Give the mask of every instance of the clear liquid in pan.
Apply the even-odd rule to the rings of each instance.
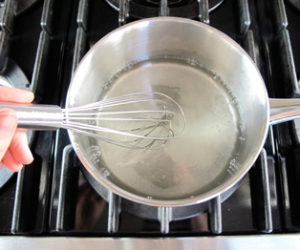
[[[167,94],[180,104],[185,115],[186,122],[183,134],[179,137],[170,141],[163,147],[155,150],[139,149],[129,149],[98,141],[101,149],[102,163],[105,167],[105,175],[120,187],[136,194],[153,199],[170,200],[191,197],[211,189],[218,181],[219,177],[225,174],[229,166],[236,161],[236,152],[242,137],[241,132],[241,124],[235,98],[221,80],[214,74],[200,65],[196,65],[193,60],[163,59],[155,59],[134,64],[130,66],[115,76],[106,87],[104,97],[116,96],[132,92],[139,92],[144,91],[148,92],[157,91]]]

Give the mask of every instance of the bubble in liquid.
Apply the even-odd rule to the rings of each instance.
[[[102,174],[104,178],[108,178],[110,176],[110,172],[105,168],[101,168],[101,174]]]
[[[247,139],[245,137],[241,136],[239,136],[239,140],[241,141],[245,141]]]
[[[93,146],[92,146],[87,149],[88,155],[93,164],[98,165],[101,161],[101,148],[99,146],[95,145]]]
[[[192,66],[196,66],[197,64],[197,62],[195,58],[188,58],[187,63]]]
[[[232,159],[229,163],[229,165],[227,171],[229,173],[233,175],[234,174],[239,170],[240,166],[239,162],[237,158],[239,157],[237,155],[236,157]]]

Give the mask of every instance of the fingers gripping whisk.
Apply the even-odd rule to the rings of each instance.
[[[139,92],[105,99],[85,105],[62,109],[60,107],[51,105],[34,105],[22,106],[14,104],[0,104],[0,108],[11,108],[17,111],[19,127],[34,129],[40,129],[61,128],[68,129],[74,132],[83,134],[94,137],[107,142],[124,147],[133,148],[152,148],[163,145],[169,140],[177,137],[183,132],[185,125],[185,120],[184,113],[180,105],[174,99],[163,93],[157,92],[149,93]]]

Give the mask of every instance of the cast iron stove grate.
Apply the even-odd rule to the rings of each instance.
[[[71,147],[66,131],[35,133],[31,146],[36,159],[34,163],[13,176],[0,190],[0,235],[67,236],[103,236],[107,237],[122,236],[168,236],[172,237],[257,234],[299,232],[300,228],[299,199],[299,170],[300,166],[299,147],[296,122],[292,122],[271,128],[264,148],[259,158],[236,192],[222,203],[219,197],[208,202],[204,211],[193,211],[181,221],[178,210],[169,208],[141,208],[107,191],[107,201],[100,196],[87,181],[81,171],[82,167]],[[127,22],[135,20],[138,16],[130,16],[131,1],[121,1],[126,7],[116,11],[105,1],[88,0],[68,1],[48,0],[38,1],[21,13],[8,12],[10,16],[4,15],[6,8],[14,6],[15,0],[2,1],[0,12],[1,24],[0,58],[13,60],[22,70],[29,80],[25,87],[34,90],[37,103],[64,104],[66,92],[73,72],[81,58],[94,43],[110,31]],[[299,95],[298,81],[300,67],[299,24],[300,15],[297,9],[281,0],[272,1],[226,0],[213,11],[209,12],[209,0],[197,1],[196,15],[192,18],[209,24],[226,33],[243,46],[253,59],[261,71],[271,97],[290,97]],[[3,64],[2,73],[6,71]]]

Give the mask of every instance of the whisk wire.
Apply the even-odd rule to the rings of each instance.
[[[89,104],[78,107],[74,107],[63,109],[64,119],[63,127],[89,136],[97,137],[104,141],[117,145],[130,148],[151,148],[155,145],[163,145],[170,139],[175,137],[178,133],[173,128],[174,119],[179,121],[182,130],[185,122],[183,112],[181,108],[171,97],[159,92],[155,92],[150,94],[146,93],[134,93],[102,100]]]
[[[69,111],[76,111],[88,110],[92,108],[97,108],[97,109],[101,108],[101,109],[109,107],[114,107],[114,106],[130,104],[145,102],[149,102],[150,101],[152,105],[156,103],[162,103],[163,101],[158,99],[154,99],[153,96],[143,93],[131,93],[133,94],[128,94],[123,96],[111,97],[113,98],[106,99],[92,103],[86,104],[78,107],[68,108]],[[155,95],[167,97],[168,96],[162,93],[156,92],[152,94]]]

